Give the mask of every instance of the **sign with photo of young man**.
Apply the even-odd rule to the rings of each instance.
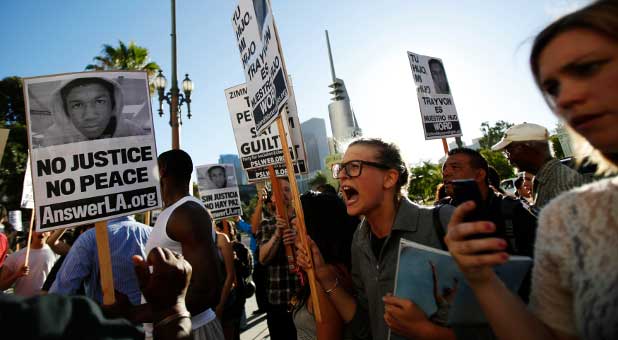
[[[425,136],[426,140],[450,137],[458,137],[462,135],[461,128],[456,109],[444,66],[441,59],[408,52],[408,56],[411,67],[414,80],[416,87]]]
[[[242,215],[242,211],[238,185],[233,164],[212,164],[206,165],[196,166],[199,196],[210,211],[215,220]]]
[[[275,31],[273,15],[268,0],[239,0],[232,17],[232,23],[235,33],[247,84],[248,95],[257,133],[261,133],[273,123],[286,103],[289,96],[279,42]]]
[[[157,157],[149,95],[149,86],[146,72],[115,71],[111,72],[84,72],[29,78],[24,78],[24,92],[28,125],[32,182],[34,191],[37,231],[44,231],[95,222],[154,209],[161,206],[161,201],[157,165]]]

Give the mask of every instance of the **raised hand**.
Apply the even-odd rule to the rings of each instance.
[[[464,203],[457,207],[452,216],[448,226],[448,232],[445,237],[445,241],[451,254],[468,281],[472,285],[486,283],[494,274],[492,267],[504,263],[508,260],[509,256],[506,252],[507,244],[505,240],[498,238],[482,238],[471,239],[470,236],[478,236],[478,234],[489,234],[495,231],[495,225],[487,221],[464,222],[465,215],[473,210],[475,206],[474,202],[470,201]]]

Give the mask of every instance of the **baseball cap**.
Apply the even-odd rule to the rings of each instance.
[[[501,141],[491,147],[491,150],[498,151],[503,149],[507,147],[510,143],[514,142],[525,141],[544,141],[548,140],[549,136],[548,130],[544,127],[538,124],[528,123],[524,122],[524,123],[513,126],[507,129]]]

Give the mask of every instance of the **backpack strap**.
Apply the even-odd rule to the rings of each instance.
[[[438,205],[432,209],[433,221],[433,225],[437,236],[441,246],[443,250],[447,250],[448,249],[446,244],[444,240],[445,234],[445,232],[441,222],[440,215],[440,210],[442,206],[443,205]]]

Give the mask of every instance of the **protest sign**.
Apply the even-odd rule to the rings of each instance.
[[[0,129],[0,163],[1,163],[6,145],[7,143],[9,132],[11,130],[5,129]]]
[[[198,189],[201,199],[209,210],[215,220],[242,215],[242,211],[239,191],[233,164],[212,164],[208,165],[197,166],[196,169],[198,184]]]
[[[243,168],[247,171],[249,182],[254,182],[268,179],[267,165],[274,165],[277,177],[286,177],[287,175],[279,133],[277,127],[272,125],[267,127],[261,134],[257,134],[245,84],[241,84],[225,90],[226,97],[238,150]],[[292,95],[288,101],[289,111],[287,129],[288,144],[291,145],[290,151],[294,165],[295,174],[303,174],[307,173],[305,148],[300,128],[298,113]]]
[[[28,157],[27,164],[23,184],[21,203],[21,208],[34,209],[34,203],[32,181],[30,159]]]
[[[407,240],[401,238],[400,242],[394,291],[395,296],[411,300],[435,323],[444,326],[476,326],[486,324],[487,322],[473,292],[449,252],[436,249]],[[532,264],[531,258],[522,256],[511,256],[507,262],[494,268],[495,272],[509,290],[516,294]],[[403,338],[391,332],[389,339],[394,340]]]
[[[20,231],[24,230],[23,229],[22,218],[21,211],[19,210],[8,211],[8,222],[13,226],[15,230]]]
[[[416,88],[423,124],[424,131],[426,140],[450,137],[457,137],[462,135],[461,129],[451,91],[441,59],[427,56],[419,55],[408,51],[408,55]]]
[[[274,21],[269,1],[265,0],[239,0],[232,17],[232,23],[235,33],[247,84],[247,91],[257,134],[261,133],[272,124],[287,101],[289,92],[286,83],[287,79],[283,67],[283,63],[278,38],[275,33]]]
[[[29,78],[24,78],[24,92],[28,124],[30,155],[34,193],[37,231],[43,231],[95,222],[154,209],[162,206],[158,178],[157,157],[149,95],[147,72],[123,72],[85,72]]]

